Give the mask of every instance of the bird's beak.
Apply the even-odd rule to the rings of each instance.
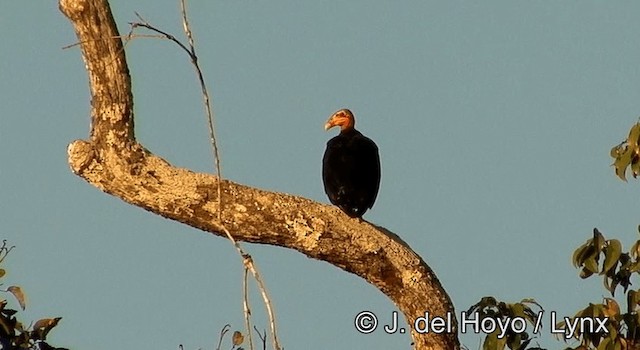
[[[335,122],[337,122],[336,117],[337,112],[332,115],[331,115],[327,121],[324,126],[325,130],[326,131],[327,131],[337,125],[339,125]]]
[[[329,130],[330,129],[336,125],[331,122],[332,121],[327,121],[324,126],[325,131]]]

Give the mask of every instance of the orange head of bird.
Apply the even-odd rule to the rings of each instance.
[[[325,124],[325,130],[329,130],[331,128],[338,125],[341,129],[341,131],[353,129],[355,125],[355,120],[352,112],[348,109],[341,109],[333,114],[327,121]]]

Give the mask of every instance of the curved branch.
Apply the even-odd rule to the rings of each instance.
[[[125,201],[162,216],[223,237],[221,224],[217,221],[218,206],[216,186],[219,179],[215,176],[194,172],[173,166],[161,158],[154,155],[136,142],[133,129],[133,100],[125,53],[107,0],[59,0],[59,7],[72,23],[80,42],[90,81],[92,101],[90,141],[76,140],[68,146],[69,163],[73,172],[100,189]],[[309,257],[325,261],[365,279],[391,298],[405,316],[409,324],[427,312],[433,317],[446,317],[450,313],[453,324],[453,332],[440,334],[411,332],[416,349],[459,349],[456,324],[452,303],[433,272],[420,257],[393,233],[365,222],[349,218],[336,208],[293,195],[265,191],[222,179],[223,224],[238,241],[276,245],[296,250]]]

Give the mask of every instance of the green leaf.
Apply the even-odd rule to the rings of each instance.
[[[0,278],[2,278],[6,273],[6,271],[5,270],[0,268]]]
[[[627,312],[631,314],[632,313],[636,311],[636,307],[637,307],[640,296],[638,292],[634,290],[630,290],[627,294]]]
[[[616,340],[614,345],[613,350],[621,350],[622,348],[622,347],[621,343],[617,340]]]
[[[510,349],[520,349],[520,346],[522,342],[522,335],[520,334],[515,334],[515,336],[511,337],[506,337],[504,338],[509,338],[511,339],[507,339],[507,344]]]
[[[605,245],[605,239],[601,232],[596,228],[594,228],[593,233],[593,245],[597,251],[598,252],[602,251]]]
[[[575,314],[574,318],[582,318],[593,317],[593,304],[591,303],[589,303],[589,305],[583,309],[579,311]]]
[[[509,310],[511,314],[510,316],[515,317],[519,317],[526,318],[526,316],[524,310],[524,305],[520,303],[517,303],[513,304],[509,304]]]
[[[608,338],[604,338],[600,343],[597,348],[597,350],[606,350],[611,340]]]
[[[584,261],[584,268],[593,273],[597,273],[598,271],[598,264],[595,258],[596,257],[591,257]]]
[[[625,146],[626,148],[626,141],[624,141],[619,144],[615,146],[612,147],[610,151],[610,156],[615,159],[616,158],[618,158],[624,151]]]
[[[605,317],[609,318],[613,318],[619,315],[620,315],[620,308],[618,304],[615,299],[609,298],[604,298],[604,304],[603,313]]]
[[[602,304],[593,304],[592,307],[592,312],[593,312],[590,316],[594,318],[598,317],[602,317],[604,314],[604,305]]]
[[[638,259],[638,258],[640,255],[640,249],[639,251],[640,245],[640,241],[636,241],[632,246],[629,252],[634,259]]]
[[[613,322],[608,322],[607,327],[607,332],[609,333],[606,337],[606,338],[615,339],[618,337],[618,333],[616,327],[611,323]]]
[[[624,181],[627,181],[625,175],[627,168],[631,164],[633,174],[635,178],[640,170],[640,165],[638,165],[638,159],[634,163],[634,158],[637,158],[640,150],[639,148],[640,122],[633,125],[625,142],[613,147],[610,152],[611,157],[615,158],[613,165],[615,168],[615,172],[618,177]]]
[[[616,159],[613,164],[615,171],[616,175],[622,180],[626,182],[627,180],[625,174],[627,168],[631,162],[634,153],[630,151],[627,147]]]
[[[584,244],[574,251],[572,258],[572,261],[575,268],[582,266],[585,254],[586,254],[590,247],[590,246],[589,242],[584,243]]]
[[[631,168],[632,174],[634,178],[637,178],[638,174],[640,174],[640,158],[637,153],[636,153],[632,155],[631,164]]]
[[[640,123],[636,123],[630,130],[629,135],[627,139],[627,144],[628,144],[630,148],[634,149],[634,150],[638,148],[638,142],[640,138]]]
[[[636,261],[634,262],[628,266],[628,269],[630,273],[632,273],[640,271],[640,261]]]
[[[605,289],[609,291],[610,292],[612,297],[613,297],[615,293],[615,289],[617,286],[619,282],[619,280],[615,278],[615,276],[612,276],[614,277],[608,275],[603,280]]]
[[[498,348],[498,344],[497,343],[498,341],[497,336],[495,332],[486,336],[486,337],[483,343],[483,350],[502,350],[502,348]]]
[[[626,152],[629,147],[626,139],[624,140],[618,144],[612,147],[610,151],[610,156],[615,159],[620,157],[624,152]]]
[[[498,350],[502,350],[505,348],[507,341],[507,337],[502,337],[504,338],[497,338],[496,343],[496,347]]]
[[[601,274],[603,274],[607,272],[616,266],[620,257],[622,248],[621,243],[616,239],[610,239],[604,251],[605,259],[603,264],[603,268]]]
[[[584,267],[579,274],[580,278],[585,279],[589,277],[595,273],[591,271],[590,271],[585,267]]]

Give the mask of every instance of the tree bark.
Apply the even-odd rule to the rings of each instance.
[[[292,195],[267,191],[238,184],[209,174],[197,173],[171,165],[136,142],[134,131],[133,100],[130,77],[123,46],[107,0],[59,0],[59,7],[72,23],[79,41],[89,77],[91,93],[91,128],[89,140],[76,140],[68,146],[68,161],[73,172],[101,190],[132,204],[162,216],[220,236],[225,236],[218,218],[217,184],[221,180],[223,215],[222,223],[238,241],[275,245],[297,250],[309,257],[327,262],[363,278],[387,295],[403,313],[410,327],[415,349],[458,349],[457,324],[452,303],[431,269],[408,245],[392,232],[363,221],[349,218],[337,208]],[[420,334],[413,329],[414,319],[424,316],[426,311],[433,317],[451,318],[453,327],[451,332]]]

